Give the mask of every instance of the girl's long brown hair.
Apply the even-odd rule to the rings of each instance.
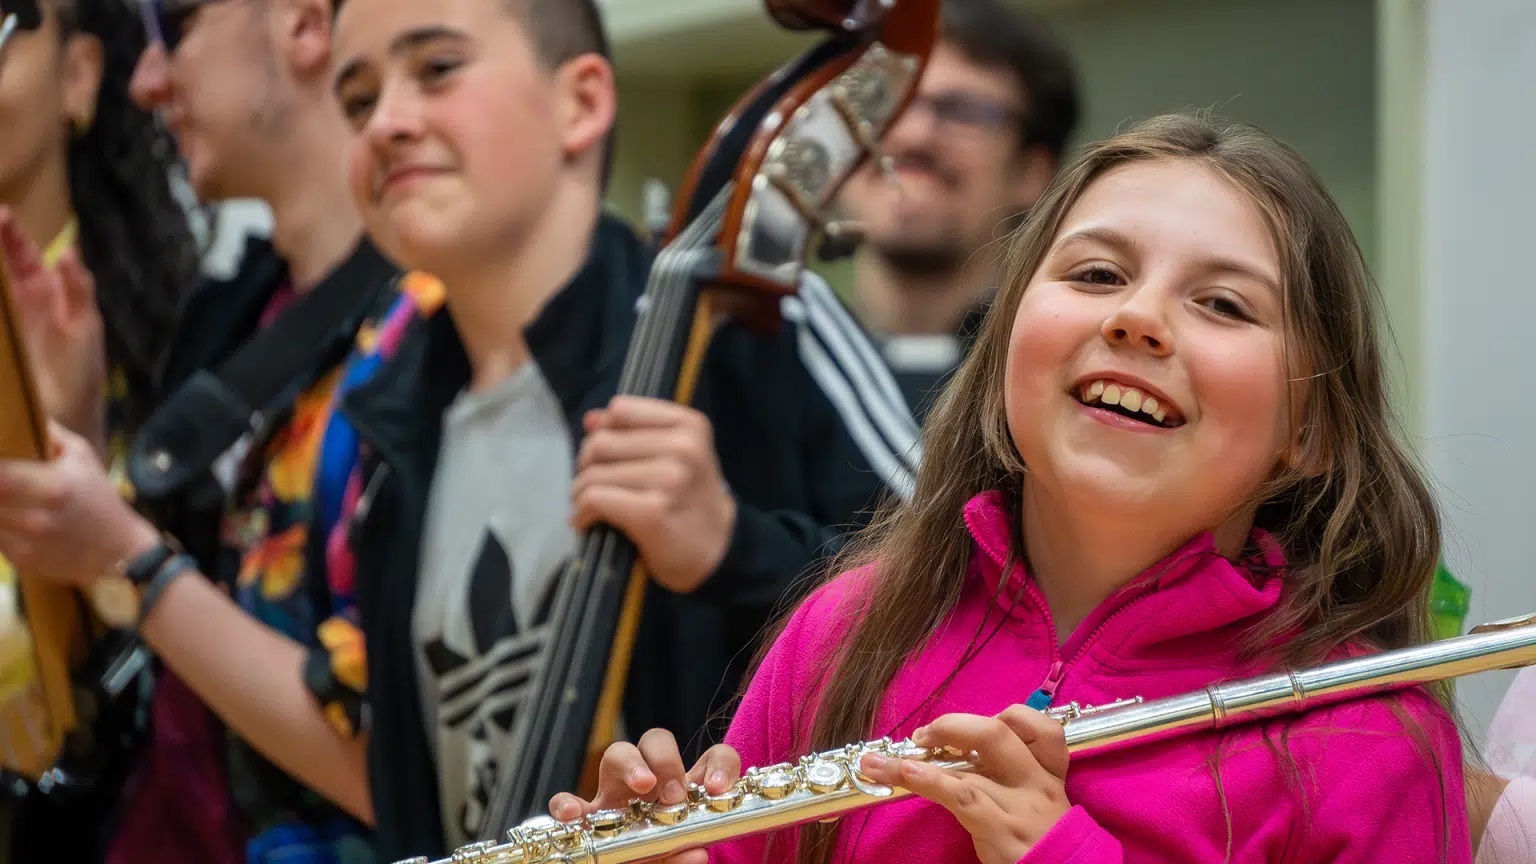
[[[1249,638],[1251,653],[1271,652],[1277,664],[1313,664],[1342,643],[1355,642],[1389,650],[1429,639],[1429,593],[1439,553],[1439,520],[1427,483],[1400,440],[1388,396],[1377,329],[1378,295],[1348,224],[1319,179],[1296,152],[1254,128],[1186,114],[1160,116],[1088,149],[1064,169],[1010,242],[1000,289],[972,351],[934,407],[924,429],[925,453],[911,501],[888,506],[838,560],[832,572],[879,563],[858,606],[858,618],[830,658],[806,750],[826,749],[884,734],[871,726],[882,696],[901,665],[954,609],[973,546],[960,515],[967,500],[988,489],[1019,490],[1025,468],[1008,432],[1002,391],[1008,342],[1020,296],[1049,248],[1065,215],[1094,180],[1113,168],[1144,160],[1183,159],[1211,168],[1253,199],[1269,223],[1281,259],[1295,445],[1289,468],[1258,493],[1258,524],[1277,535],[1289,559],[1282,605]],[[800,862],[830,861],[836,827],[816,825],[800,832]]]

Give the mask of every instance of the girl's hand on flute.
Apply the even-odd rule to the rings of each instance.
[[[948,772],[926,763],[867,755],[861,761],[861,770],[876,782],[903,787],[948,809],[972,836],[977,856],[983,864],[1016,864],[1071,808],[1064,787],[1069,758],[1062,725],[1039,712],[1017,704],[995,717],[960,714],[945,715],[913,733],[913,742],[924,747],[946,746],[975,754],[977,769],[973,772]]]
[[[701,784],[709,794],[721,794],[739,779],[741,772],[741,756],[732,748],[722,744],[707,750],[692,769],[685,772],[677,742],[669,731],[660,728],[648,731],[636,745],[625,742],[614,743],[606,750],[600,764],[597,796],[589,802],[567,792],[554,796],[550,803],[550,815],[561,822],[571,822],[600,810],[621,809],[634,799],[667,805],[680,803],[685,800],[689,783]],[[671,864],[706,864],[708,852],[700,848],[662,860]]]

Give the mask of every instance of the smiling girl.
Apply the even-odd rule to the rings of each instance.
[[[597,800],[556,796],[550,812],[562,820],[638,797],[674,804],[690,780],[717,794],[747,765],[767,765],[882,735],[975,752],[980,770],[956,775],[919,763],[865,758],[860,767],[874,780],[908,787],[919,796],[802,829],[686,853],[678,860],[947,862],[1296,861],[1470,861],[1458,731],[1438,695],[1419,689],[1069,763],[1061,727],[1040,712],[1051,705],[1163,697],[1289,665],[1426,641],[1428,596],[1438,550],[1438,518],[1424,480],[1395,436],[1373,320],[1375,292],[1347,224],[1317,178],[1293,151],[1254,130],[1180,115],[1158,118],[1090,149],[1066,170],[1013,241],[1004,287],[971,355],[934,409],[915,497],[866,536],[849,567],[796,610],[755,672],[726,740],[686,774],[671,737],[656,731],[606,753]]]

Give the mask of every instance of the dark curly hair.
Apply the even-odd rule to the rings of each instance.
[[[129,432],[145,420],[155,405],[162,362],[185,297],[197,278],[202,251],[192,229],[191,213],[177,197],[172,178],[183,171],[173,140],[153,115],[138,108],[128,97],[129,82],[144,46],[143,30],[134,9],[122,0],[47,0],[57,16],[63,36],[84,32],[100,40],[102,47],[102,79],[92,125],[69,143],[68,166],[71,201],[79,223],[79,244],[83,262],[96,279],[109,365],[122,374],[126,384],[117,419]]]

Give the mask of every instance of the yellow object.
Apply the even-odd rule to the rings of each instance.
[[[78,235],[78,220],[72,214],[64,226],[42,252],[42,258],[46,266],[53,267],[62,257],[64,252],[74,244]],[[16,584],[16,576],[14,568],[6,559],[0,556],[0,590],[7,590]],[[0,679],[3,679],[5,673],[0,670]],[[8,622],[0,621],[0,627]],[[16,608],[13,601],[11,608]]]
[[[78,220],[72,215],[61,230],[49,243],[42,253],[42,258],[45,265],[49,267],[55,266],[67,250],[73,246],[78,235]]]
[[[0,765],[35,781],[51,766],[67,734],[76,722],[73,702],[68,693],[68,647],[39,643],[28,619],[35,617],[49,622],[58,631],[69,632],[75,629],[75,608],[60,590],[37,585],[23,586],[10,562],[0,558]],[[10,365],[0,376],[9,388],[20,382],[20,390],[30,391],[24,369],[15,353],[20,350],[9,298],[4,298],[2,343]],[[40,253],[45,266],[54,267],[77,241],[78,223],[73,215]],[[26,449],[37,449],[41,446],[33,441]],[[37,410],[35,405],[27,405],[27,413]],[[25,602],[31,605],[30,611],[21,609]]]

